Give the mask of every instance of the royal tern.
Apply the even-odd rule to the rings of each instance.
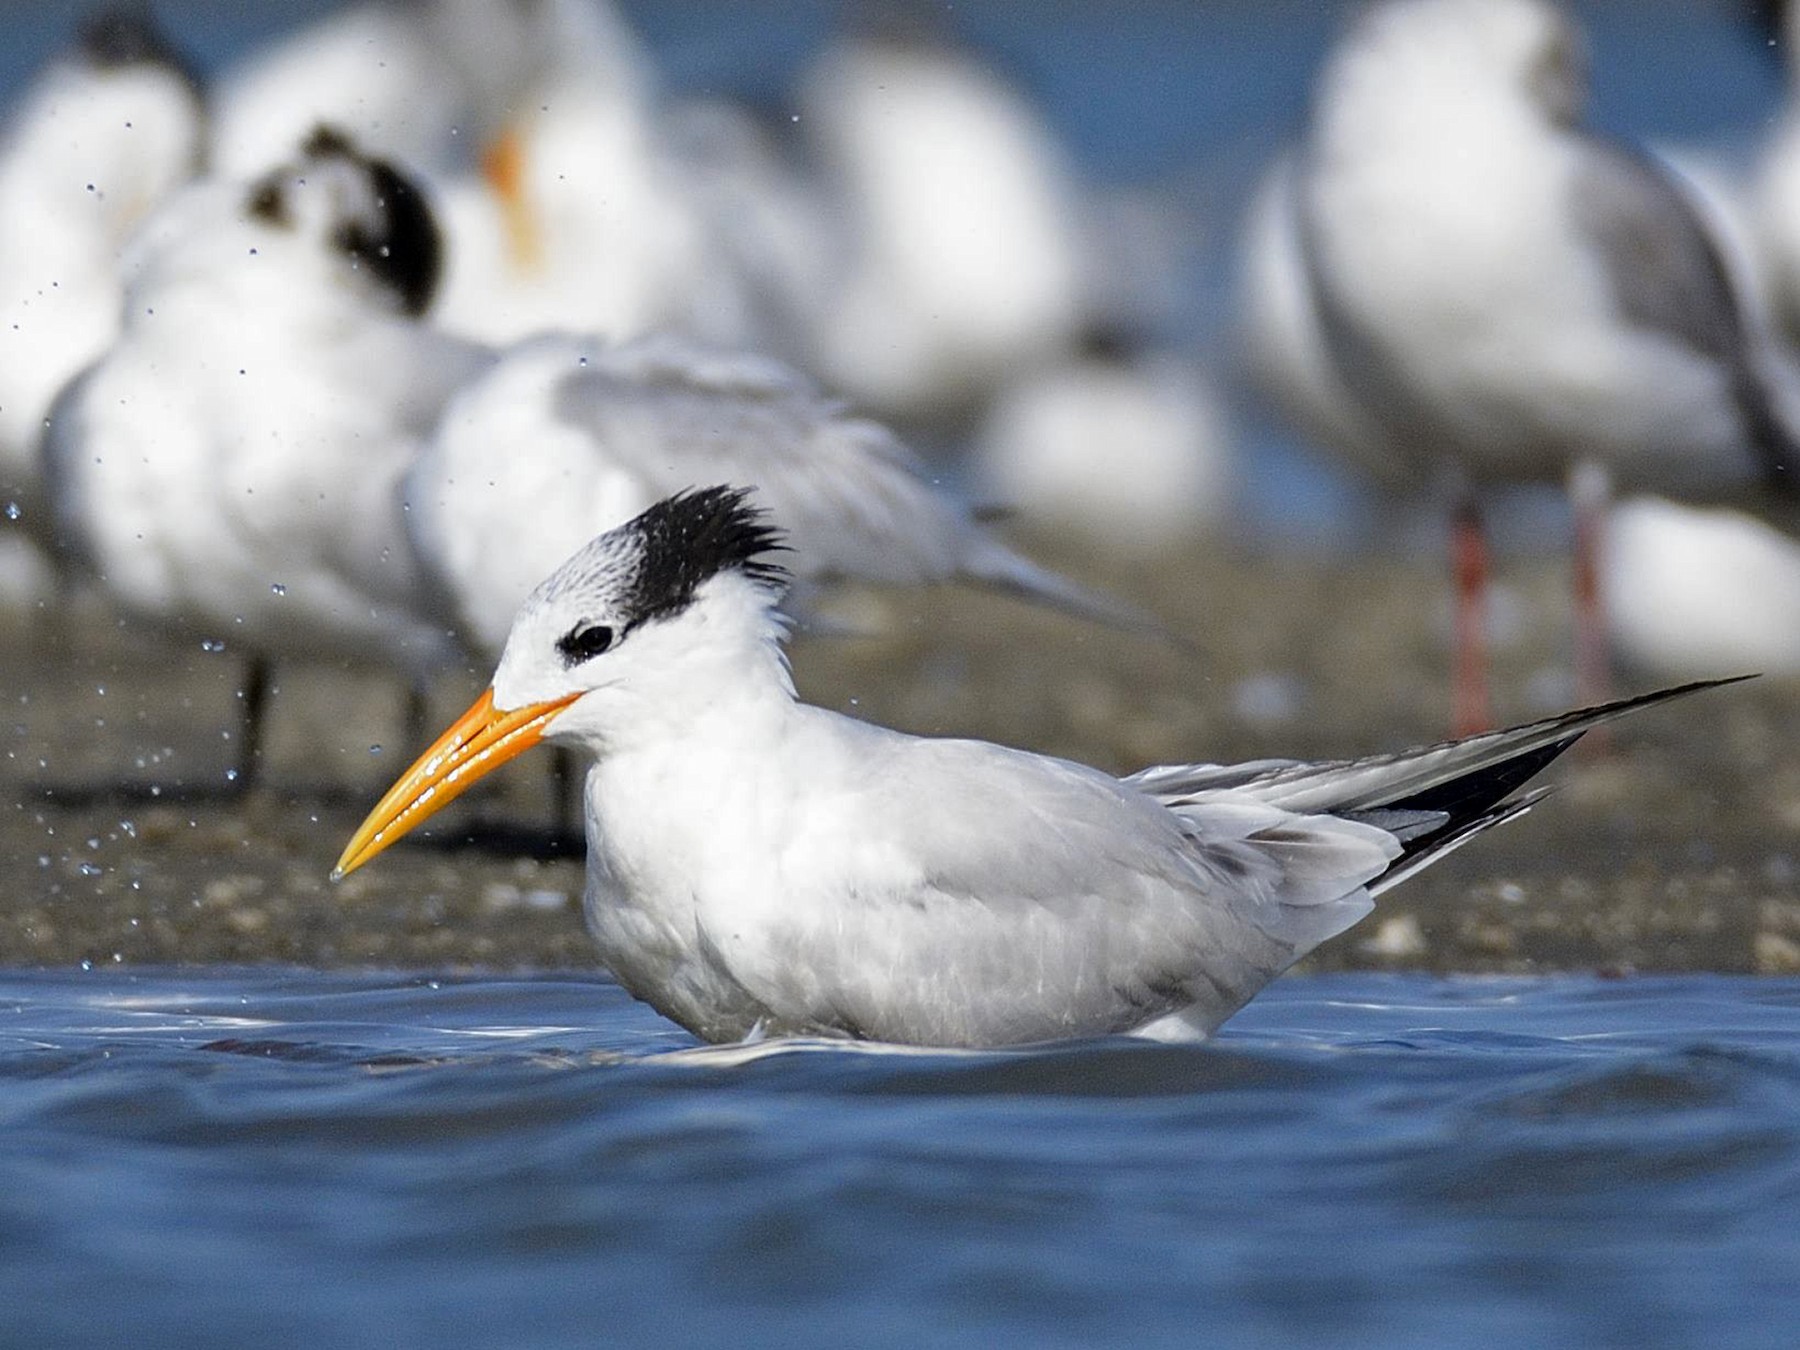
[[[884,415],[922,417],[964,408],[999,380],[1065,347],[1078,333],[1084,303],[1078,194],[1066,156],[1035,109],[992,70],[929,33],[896,27],[842,41],[827,49],[801,81],[798,121],[818,160],[824,193],[849,226],[842,241],[843,271],[818,319],[812,367],[833,387]]]
[[[369,153],[403,163],[412,171],[438,175],[472,168],[482,149],[501,128],[531,84],[561,55],[561,44],[572,29],[611,10],[604,0],[367,0],[343,7],[246,55],[223,71],[217,82],[213,167],[226,176],[250,176],[281,160],[320,122],[341,127]]]
[[[71,51],[52,62],[27,89],[0,134],[0,501],[8,518],[41,528],[37,442],[54,397],[64,383],[103,351],[118,329],[121,298],[118,251],[146,213],[199,169],[205,127],[201,96],[191,73],[142,14],[108,11],[87,23]]]
[[[1159,766],[1121,780],[1082,765],[977,741],[913,737],[797,702],[784,657],[778,534],[742,489],[712,488],[671,497],[584,547],[536,589],[518,615],[489,689],[396,783],[350,840],[334,875],[357,868],[503,762],[545,738],[592,756],[585,787],[588,858],[585,911],[603,959],[624,988],[709,1042],[767,1035],[816,1035],[948,1046],[989,1046],[1119,1032],[1188,1039],[1209,1033],[1304,953],[1368,914],[1378,893],[1536,800],[1514,790],[1592,726],[1678,690],[1453,743],[1352,762]]]
[[[448,242],[436,323],[473,340],[506,343],[549,326],[577,326],[622,335],[665,324],[706,330],[703,320],[713,310],[736,312],[731,290],[710,263],[703,223],[684,195],[685,179],[659,150],[650,66],[635,34],[609,0],[377,0],[343,9],[283,39],[226,74],[220,96],[218,157],[226,172],[259,172],[320,120],[344,126],[363,147],[423,175]]]
[[[1224,410],[1201,371],[1175,354],[1148,349],[1108,329],[1090,333],[1080,350],[1010,380],[998,390],[982,418],[972,454],[974,475],[984,496],[1004,503],[1028,520],[1076,533],[1105,554],[1149,556],[1199,536],[1228,514],[1233,482],[1230,428]]]
[[[490,360],[488,352],[435,334],[418,322],[435,284],[439,243],[432,220],[414,186],[387,162],[365,156],[338,133],[320,130],[296,160],[253,181],[215,180],[185,188],[147,222],[128,252],[125,326],[113,348],[59,396],[45,439],[45,461],[60,545],[127,611],[202,638],[222,640],[260,657],[355,658],[423,675],[457,652],[406,545],[398,483],[450,391]]]
[[[551,328],[602,331],[617,339],[665,328],[722,342],[750,339],[750,304],[716,235],[746,229],[747,220],[709,221],[695,178],[663,135],[665,106],[635,35],[611,7],[586,0],[561,0],[554,12],[559,21],[539,68],[513,99],[483,156],[482,179],[448,182],[438,197],[451,246],[438,322],[450,330],[483,341],[505,344]]]
[[[1099,621],[1148,630],[1148,620],[1014,553],[929,479],[890,430],[823,395],[806,377],[770,357],[718,349],[662,335],[616,344],[552,333],[519,344],[449,402],[431,441],[406,476],[407,524],[418,555],[447,596],[468,638],[490,654],[500,651],[519,606],[544,577],[597,532],[621,523],[680,488],[727,478],[753,485],[790,538],[794,575],[806,584],[845,579],[904,585],[967,579]]]
[[[1608,482],[1702,496],[1800,486],[1800,453],[1775,404],[1773,350],[1745,321],[1718,248],[1684,193],[1651,158],[1582,128],[1586,89],[1580,32],[1545,0],[1388,0],[1360,14],[1321,75],[1293,198],[1310,299],[1335,378],[1356,400],[1350,424],[1376,432],[1401,481],[1444,488],[1463,500],[1458,536],[1465,636],[1480,632],[1474,601],[1487,564],[1471,488],[1493,481],[1578,479],[1596,490],[1577,493],[1578,681],[1604,685],[1603,645],[1597,641],[1595,542]],[[1485,699],[1470,678],[1480,662],[1465,647],[1462,721],[1485,719]]]

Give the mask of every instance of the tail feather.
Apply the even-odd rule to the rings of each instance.
[[[1500,802],[1477,814],[1463,819],[1459,824],[1447,824],[1437,830],[1407,842],[1401,854],[1387,870],[1368,884],[1370,896],[1378,896],[1449,854],[1480,833],[1523,815],[1554,789],[1543,787]]]
[[[1599,725],[1656,704],[1744,680],[1755,679],[1755,675],[1734,675],[1722,680],[1700,680],[1523,725],[1357,760],[1293,761],[1273,760],[1255,765],[1171,765],[1138,771],[1130,780],[1162,799],[1229,787],[1288,810],[1333,815],[1424,801],[1439,809],[1463,796],[1476,796],[1488,770],[1500,770],[1492,781],[1514,788]],[[1530,770],[1506,768],[1509,764],[1543,750]],[[1427,797],[1435,788],[1448,788],[1443,797]]]
[[[1690,683],[1500,731],[1364,759],[1321,762],[1268,761],[1240,766],[1167,766],[1144,770],[1129,780],[1175,811],[1218,794],[1244,797],[1296,813],[1331,816],[1381,828],[1402,845],[1388,869],[1369,883],[1373,894],[1387,889],[1479,834],[1522,813],[1543,796],[1542,791],[1518,794],[1523,785],[1593,728],[1643,708],[1754,677],[1747,675]]]

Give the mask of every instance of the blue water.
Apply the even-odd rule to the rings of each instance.
[[[1281,981],[1206,1047],[1168,1048],[1117,1042],[969,1057],[791,1049],[737,1062],[702,1050],[602,978],[425,978],[245,970],[0,973],[0,1345],[262,1346],[905,1345],[1792,1346],[1800,1325],[1800,982],[1696,977],[1595,981],[1330,977]]]

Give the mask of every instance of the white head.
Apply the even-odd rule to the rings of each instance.
[[[765,555],[782,547],[781,536],[743,488],[715,487],[678,493],[586,545],[531,594],[514,621],[490,689],[396,782],[354,836],[337,866],[340,874],[359,866],[493,769],[545,738],[575,743],[603,755],[631,736],[653,735],[714,710],[734,688],[793,695],[780,645],[786,626],[777,609],[787,574]]]
[[[512,627],[493,679],[495,706],[503,711],[580,695],[545,731],[552,738],[603,743],[634,725],[685,715],[697,704],[715,700],[722,684],[757,677],[773,664],[786,678],[778,647],[786,627],[776,608],[786,585],[786,572],[765,555],[782,547],[781,537],[744,488],[715,487],[676,494],[584,546],[526,598]]]
[[[1568,17],[1547,0],[1386,0],[1363,13],[1351,28],[1326,77],[1326,104],[1354,89],[1369,98],[1408,104],[1409,115],[1418,113],[1417,101],[1429,100],[1438,107],[1438,116],[1453,115],[1468,104],[1510,104],[1562,128],[1578,124],[1587,100],[1586,57],[1582,35]]]
[[[389,161],[366,155],[343,132],[321,125],[303,143],[296,158],[245,184],[215,180],[199,183],[180,194],[146,224],[128,251],[125,266],[134,299],[175,286],[287,288],[298,294],[342,294],[378,310],[415,317],[424,313],[434,296],[442,267],[443,239],[422,191]]]
[[[105,244],[115,249],[152,206],[201,169],[206,128],[202,95],[195,75],[144,13],[108,11],[86,21],[72,50],[44,71],[13,116],[0,151],[0,172],[6,175],[14,209],[24,209],[21,192],[33,198],[31,209],[49,214],[65,229],[75,217],[94,219]]]

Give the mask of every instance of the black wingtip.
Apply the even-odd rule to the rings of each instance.
[[[1761,671],[1697,680],[1570,712],[1555,720],[1587,723],[1582,728],[1583,733],[1592,725],[1638,709],[1669,701],[1711,689],[1723,687],[1761,678]]]
[[[1493,736],[1510,737],[1540,732],[1545,735],[1497,762],[1382,804],[1383,810],[1443,813],[1443,824],[1404,840],[1402,852],[1384,876],[1404,875],[1417,870],[1425,861],[1508,816],[1508,798],[1596,726],[1643,708],[1756,678],[1754,673],[1696,681],[1565,713],[1542,722],[1465,739],[1474,742]]]

